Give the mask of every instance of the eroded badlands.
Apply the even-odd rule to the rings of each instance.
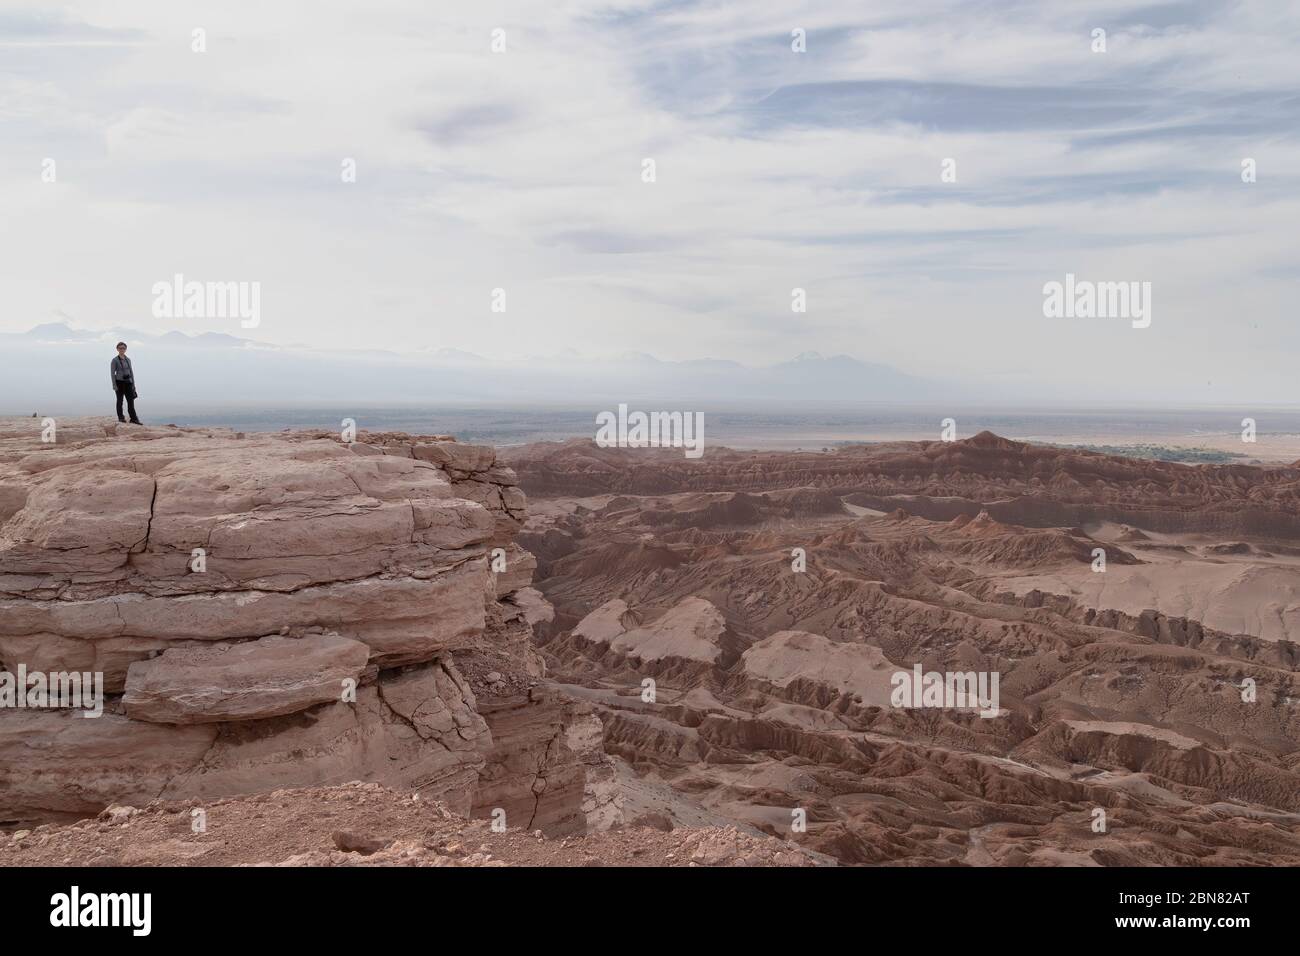
[[[556,609],[538,639],[552,679],[595,705],[628,795],[628,816],[719,817],[787,836],[793,807],[807,810],[804,844],[851,863],[1010,865],[1273,864],[1300,862],[1300,705],[1295,638],[1300,610],[1300,467],[1182,466],[1021,444],[986,433],[962,442],[889,443],[821,453],[747,453],[716,449],[697,462],[656,450],[607,450],[579,442],[529,446],[505,454],[531,498],[531,513],[518,540],[538,557],[538,585]],[[926,671],[1000,674],[1000,715],[990,720],[959,709],[901,709],[890,705],[891,675],[921,665]],[[655,704],[645,703],[644,678],[655,680]]]
[[[1185,466],[1020,444],[985,433],[963,442],[886,443],[811,454],[602,449],[581,441],[497,451],[436,435],[281,433],[120,426],[100,420],[60,421],[57,443],[42,443],[37,420],[0,422],[0,666],[103,672],[104,716],[37,708],[0,710],[0,825],[8,862],[85,862],[105,855],[101,833],[116,839],[113,860],[241,862],[485,862],[484,850],[447,853],[451,830],[498,835],[486,821],[501,813],[511,834],[575,841],[552,859],[529,851],[503,862],[617,862],[675,854],[655,833],[724,842],[714,862],[979,865],[1286,864],[1300,863],[1300,653],[1300,466]],[[970,708],[893,706],[891,679],[919,665],[924,671],[997,673],[1000,698],[992,718]],[[261,852],[246,832],[308,815],[325,800],[336,823]],[[366,829],[352,781],[376,785],[390,814]],[[206,834],[187,829],[184,810],[218,807]]]

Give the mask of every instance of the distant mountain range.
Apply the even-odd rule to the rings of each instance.
[[[344,351],[273,345],[222,333],[149,333],[123,328],[95,331],[49,322],[22,333],[0,333],[7,371],[0,379],[0,414],[74,413],[103,406],[110,393],[108,366],[118,339],[128,342],[143,403],[164,407],[457,402],[591,404],[641,403],[650,409],[688,409],[692,402],[779,403],[805,401],[925,402],[954,397],[958,389],[843,355],[824,357],[811,351],[770,367],[752,367],[728,360],[665,361],[639,351],[592,359],[571,351],[506,363],[455,349]]]

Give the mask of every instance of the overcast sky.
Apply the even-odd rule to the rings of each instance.
[[[712,357],[766,364],[810,349],[891,364],[911,374],[1094,389],[1098,398],[1299,402],[1300,14],[1293,2],[832,2],[656,3],[622,2],[244,2],[0,0],[0,331],[20,331],[41,322],[218,332],[324,347],[459,348],[502,359],[572,349],[590,356],[636,349],[670,359]],[[154,318],[151,287],[178,272],[188,279],[261,282],[261,327],[243,331],[236,320]],[[1071,272],[1084,279],[1152,282],[1152,323],[1043,317],[1043,285]],[[807,313],[791,313],[791,288],[807,289]],[[1258,182],[1242,183],[1242,159],[1256,160]],[[356,159],[357,182],[341,182],[343,159]],[[506,313],[489,311],[496,287],[506,289]],[[956,160],[956,183],[940,181],[943,159]],[[806,30],[806,53],[791,50],[793,29]],[[206,30],[206,53],[192,52],[194,28]],[[492,52],[492,30],[505,30],[505,53]],[[656,182],[642,182],[643,159],[655,160]],[[56,182],[42,182],[44,159],[55,159]],[[1106,30],[1106,53],[1092,51],[1097,28]]]

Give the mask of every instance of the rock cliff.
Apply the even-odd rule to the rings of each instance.
[[[507,823],[580,832],[586,828],[587,778],[601,775],[598,721],[578,705],[554,701],[536,686],[544,668],[529,644],[530,628],[549,614],[548,604],[529,586],[535,561],[511,541],[527,507],[512,470],[498,465],[494,449],[442,437],[362,432],[353,443],[326,432],[236,433],[225,430],[124,426],[99,420],[59,420],[50,442],[36,419],[0,421],[0,669],[11,674],[101,673],[105,698],[101,717],[87,718],[80,709],[0,707],[0,824],[13,825],[95,815],[109,805],[185,799],[210,800],[286,788],[369,781],[442,801],[456,812],[507,810]],[[488,701],[517,691],[515,705],[483,707],[459,660],[492,660],[495,679],[478,687]],[[544,741],[517,732],[520,723],[544,728]],[[585,737],[588,745],[560,746],[554,740]]]

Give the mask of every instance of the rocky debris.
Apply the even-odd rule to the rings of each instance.
[[[496,833],[488,820],[469,820],[436,801],[370,784],[355,782],[333,787],[280,789],[258,795],[209,801],[155,801],[135,812],[62,826],[47,824],[0,842],[0,866],[101,865],[154,866],[688,866],[831,866],[834,862],[793,842],[739,832],[733,828],[679,829],[671,832],[633,827],[561,839],[545,838],[518,826]],[[196,829],[195,810],[203,810],[203,830]]]
[[[768,842],[747,835],[734,828],[708,830],[687,834],[681,844],[680,854],[685,855],[691,865],[714,867],[722,866],[737,867],[770,865],[787,866],[810,866],[806,853],[791,843],[777,850]]]
[[[335,831],[331,838],[336,848],[343,853],[357,853],[368,857],[392,845],[396,841],[386,838],[379,838],[367,836],[350,831]]]
[[[99,815],[97,819],[103,820],[112,823],[118,823],[136,815],[141,812],[138,808],[129,806],[113,805],[106,808]]]

